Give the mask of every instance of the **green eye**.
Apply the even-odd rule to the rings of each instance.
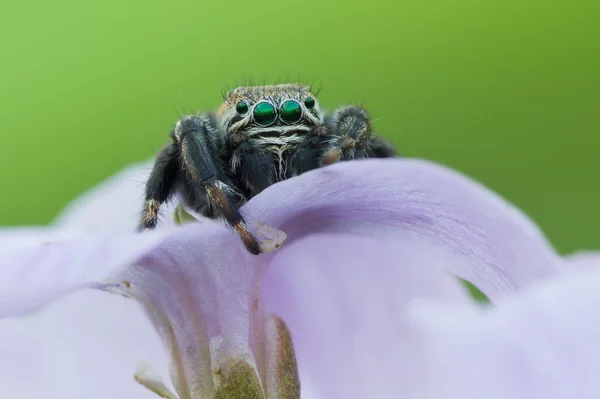
[[[300,105],[297,101],[291,100],[286,100],[282,105],[280,109],[281,117],[282,120],[287,123],[293,123],[297,122],[301,119],[302,115],[302,110]]]
[[[274,107],[271,103],[267,102],[259,102],[254,108],[254,119],[259,125],[267,126],[273,123],[276,119],[277,115],[276,111]]]
[[[245,114],[248,110],[248,104],[245,102],[241,101],[236,104],[236,111],[240,114]]]
[[[315,103],[315,99],[311,97],[307,97],[304,101],[305,106],[309,109],[312,109],[314,107]]]

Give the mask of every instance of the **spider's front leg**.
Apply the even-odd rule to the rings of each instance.
[[[152,171],[146,183],[145,190],[145,200],[140,223],[138,227],[140,231],[152,229],[157,225],[160,206],[164,203],[169,200],[173,193],[179,170],[178,148],[174,142],[164,146],[158,154]]]
[[[397,156],[393,147],[382,139],[372,135],[371,123],[368,114],[363,108],[356,106],[346,106],[338,109],[325,121],[329,136],[321,160],[322,165],[328,165],[343,160],[374,157],[379,158],[383,158]]]
[[[204,117],[186,116],[177,123],[174,132],[174,137],[179,147],[181,166],[185,172],[185,190],[189,192],[188,198],[192,198],[197,204],[190,204],[198,208],[208,203],[217,216],[224,219],[236,230],[249,252],[256,255],[262,252],[260,243],[257,239],[248,229],[239,209],[243,202],[243,197],[236,190],[234,185],[228,176],[226,165],[221,159],[221,143],[216,128],[210,118]]]

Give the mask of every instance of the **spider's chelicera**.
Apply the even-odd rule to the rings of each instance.
[[[261,247],[255,236],[249,231],[239,210],[245,202],[274,183],[338,161],[372,157],[382,158],[395,156],[395,151],[387,142],[373,135],[368,114],[363,108],[351,105],[338,108],[331,114],[326,114],[320,107],[316,97],[307,86],[296,84],[241,87],[229,92],[225,101],[216,112],[186,116],[178,121],[171,134],[172,141],[159,152],[152,172],[146,185],[145,200],[140,229],[153,229],[157,223],[159,207],[177,193],[187,206],[205,216],[224,219],[236,230],[247,248],[253,254],[261,254]]]

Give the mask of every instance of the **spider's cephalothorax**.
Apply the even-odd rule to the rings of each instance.
[[[205,216],[224,219],[237,231],[248,250],[255,255],[261,253],[262,249],[255,236],[249,231],[239,211],[242,204],[272,184],[315,168],[342,160],[372,157],[390,157],[395,155],[393,148],[383,140],[372,135],[370,120],[365,110],[356,106],[344,106],[327,115],[322,111],[316,98],[307,86],[295,84],[241,87],[229,92],[223,105],[214,113],[185,116],[177,122],[171,134],[172,141],[161,150],[146,186],[145,201],[140,228],[145,229],[155,228],[157,222],[159,207],[177,192],[187,206]]]

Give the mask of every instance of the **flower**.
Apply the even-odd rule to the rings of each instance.
[[[427,381],[427,384],[414,384],[410,387],[414,398],[486,398],[496,399],[515,398],[519,399],[536,398],[600,398],[600,345],[598,341],[600,324],[595,316],[600,310],[600,257],[595,256],[596,269],[560,276],[541,282],[522,292],[497,304],[493,309],[482,309],[478,307],[452,307],[429,303],[414,304],[408,311],[407,324],[411,339],[405,340],[405,346],[418,347],[413,358],[404,360],[412,363],[412,377],[408,382]]]
[[[452,372],[462,382],[484,359],[462,341],[474,324],[483,326],[475,338],[500,337],[487,327],[507,313],[513,321],[520,318],[521,301],[549,315],[548,303],[535,304],[536,292],[565,284],[567,263],[556,254],[537,227],[516,209],[465,176],[429,162],[405,159],[343,162],[273,185],[243,207],[251,224],[262,222],[287,234],[285,245],[275,252],[254,257],[246,253],[232,231],[210,220],[179,227],[168,225],[158,231],[144,234],[132,234],[145,166],[134,167],[74,203],[52,228],[9,230],[0,235],[0,318],[43,309],[30,319],[5,319],[0,322],[0,338],[18,331],[29,360],[47,349],[52,363],[68,352],[76,365],[83,353],[95,353],[92,372],[71,366],[64,375],[59,368],[36,363],[38,372],[48,377],[31,386],[17,383],[15,394],[42,386],[46,397],[143,397],[144,393],[125,377],[126,362],[152,355],[159,366],[171,360],[172,382],[180,398],[231,397],[234,389],[242,389],[250,397],[296,397],[299,379],[303,397],[343,398],[376,397],[423,397],[432,391],[452,398],[464,385],[450,384],[444,378]],[[499,306],[482,314],[453,275],[472,282]],[[139,300],[165,344],[162,348],[132,301],[82,289],[86,287],[114,290]],[[19,382],[17,369],[8,369],[23,353],[11,347],[15,354],[0,361],[1,378]],[[143,369],[137,379],[164,395],[172,395]],[[508,338],[531,320],[507,324]],[[465,346],[470,352],[469,364],[455,364]],[[69,330],[76,321],[85,333]],[[435,368],[433,360],[453,360]],[[493,366],[487,379],[493,389]]]

